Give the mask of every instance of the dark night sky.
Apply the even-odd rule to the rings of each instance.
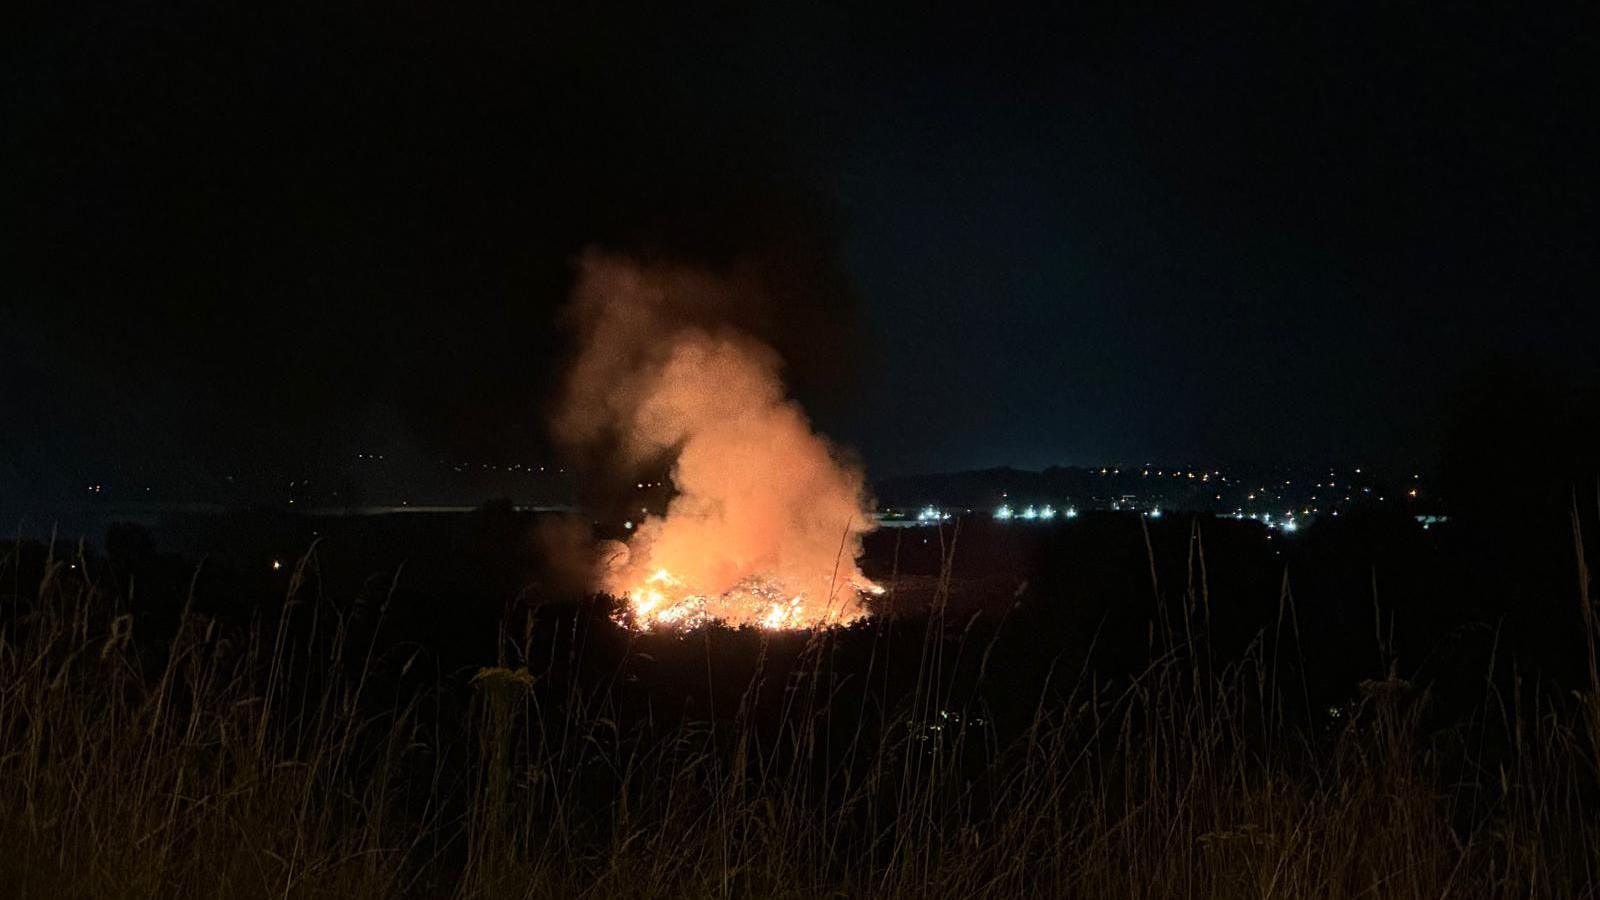
[[[1272,17],[1122,10],[1116,14],[862,13],[807,4],[789,13],[703,6],[692,15],[609,6],[581,14],[409,4],[355,14],[177,4],[68,4],[12,30],[0,72],[0,290],[0,473],[13,482],[74,484],[103,459],[175,467],[328,458],[374,442],[452,458],[541,452],[544,414],[564,346],[555,322],[577,250],[591,243],[717,265],[754,259],[786,309],[776,337],[818,422],[862,453],[872,475],[1008,463],[1026,466],[1123,460],[1412,460],[1433,454],[1451,393],[1485,367],[1511,360],[1547,388],[1593,383],[1597,344],[1595,31],[1563,18],[1472,18],[1376,5],[1282,9]]]

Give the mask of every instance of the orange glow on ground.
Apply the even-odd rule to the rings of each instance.
[[[665,568],[658,568],[636,586],[619,591],[627,605],[618,611],[616,621],[636,630],[691,629],[707,624],[748,625],[770,630],[797,630],[845,625],[867,616],[862,598],[882,594],[884,589],[862,578],[843,583],[825,602],[809,602],[804,592],[790,592],[774,581],[753,577],[718,595],[696,590]]]

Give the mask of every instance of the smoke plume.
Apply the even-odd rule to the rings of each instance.
[[[598,572],[596,588],[630,599],[634,616],[645,624],[718,619],[732,623],[790,627],[851,620],[863,614],[859,591],[871,588],[857,568],[863,534],[873,526],[862,474],[813,429],[802,408],[786,394],[777,352],[736,324],[745,310],[760,303],[755,283],[678,265],[650,264],[592,251],[583,257],[569,313],[581,343],[555,423],[556,436],[577,453],[608,456],[626,472],[667,462],[676,493],[662,516],[648,516]]]

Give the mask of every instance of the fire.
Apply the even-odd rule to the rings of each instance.
[[[556,423],[557,433],[575,452],[611,454],[613,466],[627,474],[668,462],[674,494],[663,513],[634,520],[626,543],[617,543],[596,574],[596,589],[626,600],[623,616],[632,627],[692,627],[712,621],[777,629],[820,627],[848,623],[868,614],[863,598],[878,591],[859,571],[863,535],[874,526],[863,473],[815,430],[800,405],[788,396],[781,374],[783,362],[773,348],[736,326],[731,311],[762,303],[759,286],[690,268],[633,261],[591,252],[583,258],[571,312],[583,340]]]
[[[863,578],[854,578],[832,593],[832,601],[820,604],[808,603],[805,593],[791,593],[772,581],[754,577],[718,595],[693,589],[665,568],[658,568],[635,586],[617,591],[627,603],[615,616],[619,623],[645,632],[659,628],[691,629],[713,622],[754,625],[771,631],[835,626],[857,621],[867,613],[860,599],[885,593],[883,588]]]

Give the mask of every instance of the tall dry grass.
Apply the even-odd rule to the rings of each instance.
[[[984,713],[981,679],[996,645],[967,640],[937,600],[930,615],[870,627],[924,629],[914,689],[905,697],[839,691],[826,632],[811,636],[802,673],[781,685],[781,710],[758,710],[760,673],[732,713],[665,724],[621,713],[611,692],[528,668],[530,633],[504,636],[507,655],[473,674],[436,675],[414,649],[380,643],[384,601],[342,609],[307,588],[312,554],[295,571],[284,607],[240,630],[185,610],[170,641],[145,640],[126,601],[91,577],[92,561],[51,554],[40,582],[5,598],[0,638],[0,894],[19,897],[599,897],[1040,897],[1391,898],[1595,896],[1600,879],[1600,816],[1596,807],[1600,738],[1600,676],[1592,663],[1587,690],[1565,695],[1519,684],[1503,692],[1487,677],[1479,713],[1444,730],[1422,728],[1428,693],[1393,675],[1363,683],[1354,702],[1307,717],[1300,683],[1285,673],[1298,625],[1287,587],[1277,621],[1241,659],[1211,660],[1202,635],[1212,598],[1199,577],[1181,590],[1182,615],[1153,622],[1153,661],[1135,677],[1102,681],[1089,666],[1052,670],[1019,737],[1002,741]],[[1600,636],[1585,568],[1578,588],[1591,661]],[[875,650],[859,683],[876,685],[887,663]],[[961,660],[977,663],[977,686],[955,687]]]

